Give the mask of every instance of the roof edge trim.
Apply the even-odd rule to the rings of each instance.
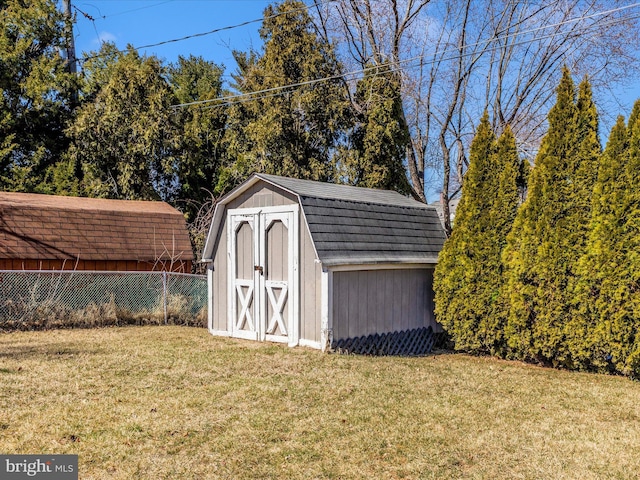
[[[343,267],[364,267],[368,266],[372,268],[380,269],[397,267],[404,268],[422,268],[431,266],[435,267],[437,264],[437,257],[429,257],[425,258],[409,258],[390,261],[392,260],[376,260],[372,258],[360,258],[350,262],[348,259],[332,260],[331,259],[322,261],[322,264],[327,267],[333,269],[337,269]]]

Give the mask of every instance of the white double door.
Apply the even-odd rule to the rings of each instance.
[[[256,209],[237,209],[228,211],[230,273],[229,294],[231,307],[229,325],[232,336],[241,338],[282,342],[295,346],[298,342],[299,319],[297,302],[298,294],[298,246],[297,205],[278,207],[267,207]]]

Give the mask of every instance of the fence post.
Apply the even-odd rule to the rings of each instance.
[[[165,324],[166,326],[168,322],[167,305],[167,299],[168,295],[167,288],[167,272],[163,271],[163,298],[164,316]]]

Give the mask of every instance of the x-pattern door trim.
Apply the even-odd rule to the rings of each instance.
[[[249,308],[253,299],[254,287],[254,281],[248,281],[236,280],[235,285],[238,299],[240,303],[241,310],[236,319],[235,330],[244,330],[245,323],[248,323],[249,328],[248,330],[252,332],[256,330],[254,322],[251,316],[251,312]],[[247,289],[246,295],[243,294],[243,288]]]
[[[288,336],[288,329],[285,323],[283,315],[284,305],[288,296],[288,282],[276,281],[266,281],[265,284],[267,295],[273,313],[266,330],[266,334],[273,335],[278,327],[280,330],[280,335],[284,336]],[[276,288],[281,291],[276,299],[275,292]]]

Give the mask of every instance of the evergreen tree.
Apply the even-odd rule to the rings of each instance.
[[[218,172],[226,154],[226,149],[223,141],[226,119],[226,108],[212,103],[204,107],[196,105],[175,109],[176,121],[182,132],[176,162],[176,172],[179,189],[175,201],[179,202],[189,219],[193,219],[202,204],[210,200],[210,194],[218,180]],[[169,68],[170,80],[177,102],[183,104],[205,100],[216,99],[222,95],[222,68],[199,57],[191,56],[187,58],[179,57],[178,62]]]
[[[594,193],[592,220],[587,251],[580,263],[580,281],[576,290],[576,318],[581,319],[585,326],[582,333],[585,337],[581,349],[576,352],[581,366],[614,371],[640,378],[640,303],[637,292],[640,275],[640,259],[637,253],[640,249],[640,209],[638,205],[638,191],[640,184],[637,174],[640,163],[640,119],[638,115],[640,102],[636,102],[627,128],[621,116],[613,128],[601,161]]]
[[[612,359],[610,342],[611,321],[618,316],[621,305],[614,300],[615,295],[611,295],[616,289],[622,272],[626,271],[626,261],[624,252],[620,251],[621,239],[624,235],[625,199],[628,186],[627,181],[630,133],[620,115],[611,131],[608,142],[600,163],[597,180],[595,185],[592,206],[592,217],[587,249],[578,266],[578,281],[574,290],[573,329],[572,355],[579,367],[604,369],[608,367]],[[626,356],[617,354],[615,363],[625,360]]]
[[[451,336],[456,349],[474,352],[496,352],[502,349],[502,329],[505,323],[504,310],[500,302],[503,285],[501,254],[515,218],[519,200],[518,183],[520,164],[514,136],[508,126],[497,142],[485,112],[470,148],[470,161],[456,215],[456,221],[452,234],[445,244],[440,254],[434,278],[436,317]]]
[[[72,26],[57,9],[54,0],[34,0],[27,2],[19,0],[0,0],[0,188],[4,190],[39,191],[46,187],[42,185],[47,169],[55,163],[68,146],[68,140],[63,131],[72,111],[72,94],[76,85],[76,78],[67,71],[67,62],[59,55]]]
[[[617,246],[618,251],[623,254],[618,258],[620,265],[616,278],[610,283],[603,285],[598,303],[599,309],[599,330],[610,334],[610,357],[617,370],[640,379],[640,211],[640,143],[640,118],[635,115],[635,121],[630,127],[630,137],[629,158],[625,168],[626,186],[622,200],[623,227]]]
[[[587,325],[580,316],[574,314],[577,297],[574,293],[580,280],[579,260],[586,252],[591,219],[594,188],[598,174],[599,164],[602,153],[598,135],[598,116],[589,82],[585,79],[579,86],[577,99],[576,136],[579,145],[576,159],[570,167],[574,175],[570,199],[573,203],[567,213],[568,219],[566,243],[570,246],[575,257],[570,259],[571,263],[567,268],[568,281],[563,301],[567,312],[562,328],[567,349],[566,360],[562,360],[563,364],[576,368],[583,366],[583,356]]]
[[[175,102],[171,87],[165,78],[166,71],[156,57],[142,57],[131,47],[124,53],[114,53],[114,46],[108,45],[102,48],[110,62],[99,56],[95,61],[89,61],[84,66],[89,78],[85,98],[69,131],[73,141],[70,153],[71,164],[81,168],[83,173],[82,188],[85,195],[96,197],[131,199],[170,199],[174,196],[177,183],[175,176],[176,164],[176,152],[179,145],[179,130],[170,106]]]
[[[354,185],[363,187],[395,190],[405,194],[410,194],[411,190],[403,163],[409,138],[402,114],[400,83],[395,73],[391,72],[384,73],[368,70],[363,79],[358,82],[353,101],[359,108],[349,147],[342,150],[338,162],[338,175],[341,181]]]
[[[506,333],[509,346],[514,356],[568,366],[572,366],[573,362],[567,337],[575,326],[571,324],[572,299],[571,294],[577,273],[577,264],[584,251],[590,216],[590,202],[600,149],[597,137],[597,114],[591,98],[591,91],[586,79],[580,87],[577,102],[574,85],[569,72],[565,69],[557,91],[557,100],[548,117],[549,130],[542,142],[529,182],[527,199],[519,210],[504,254],[509,286],[509,315]]]
[[[248,97],[229,109],[227,140],[232,160],[221,180],[235,179],[253,171],[319,180],[333,179],[331,156],[347,118],[348,99],[345,88],[339,76],[341,68],[336,59],[332,46],[319,37],[304,4],[300,1],[288,0],[280,4],[266,8],[260,35],[265,44],[263,54],[235,54],[240,68],[236,77],[236,88]],[[285,90],[269,91],[283,85],[298,85]],[[306,83],[332,76],[332,80],[310,83]],[[218,188],[228,188],[233,185],[223,186]]]

